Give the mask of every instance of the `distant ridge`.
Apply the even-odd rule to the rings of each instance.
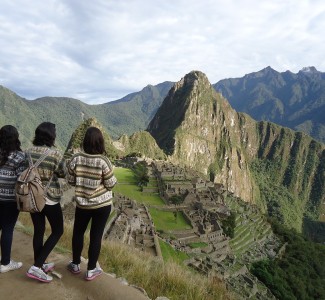
[[[26,100],[3,86],[0,86],[0,126],[7,124],[15,125],[19,130],[24,147],[30,145],[33,138],[35,128],[40,122],[47,121],[54,122],[57,126],[57,134],[56,145],[64,150],[67,146],[72,133],[84,120],[95,117],[114,140],[124,134],[130,135],[137,131],[145,129],[166,95],[172,84],[171,82],[165,82],[155,86],[149,85],[139,92],[133,93],[119,100],[98,105],[88,105],[76,99],[61,97],[44,97],[33,100]]]
[[[213,85],[215,89],[228,99],[233,108],[238,111],[247,113],[256,120],[261,120],[270,121],[297,131],[301,131],[324,143],[325,139],[325,73],[320,72],[314,66],[302,68],[297,74],[288,71],[280,73],[274,70],[270,67],[265,68],[257,72],[251,73],[239,78],[224,79]]]
[[[16,125],[20,130],[23,144],[30,144],[35,128],[39,122],[46,120],[57,124],[58,130],[57,145],[64,150],[74,129],[85,119],[95,117],[115,140],[123,134],[129,135],[146,128],[170,90],[174,83],[166,81],[155,86],[149,85],[138,92],[132,93],[118,100],[98,105],[88,105],[76,99],[61,97],[44,97],[33,100],[26,100],[3,86],[0,86],[0,125],[9,124]],[[246,112],[255,119],[270,121],[303,132],[324,143],[325,139],[324,103],[325,95],[325,73],[320,72],[313,66],[304,68],[296,74],[289,71],[280,73],[268,67],[256,72],[248,74],[241,78],[224,79],[212,86],[223,95],[237,111]]]

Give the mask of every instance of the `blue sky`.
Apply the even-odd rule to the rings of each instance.
[[[178,81],[192,70],[200,70],[207,75],[211,83],[215,83],[224,78],[241,77],[269,66],[280,72],[288,70],[296,73],[305,66],[314,66],[320,71],[325,72],[325,1],[321,0],[267,0],[130,0],[126,1],[96,0],[89,1],[83,0],[0,0],[0,84],[28,99],[33,99],[44,96],[63,96],[76,98],[89,104],[102,103],[118,99],[132,92],[138,91],[150,83],[154,85],[166,81]]]

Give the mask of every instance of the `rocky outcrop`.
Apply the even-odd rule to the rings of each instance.
[[[254,186],[246,158],[247,154],[242,149],[242,143],[246,132],[242,130],[243,118],[248,119],[248,127],[254,122],[247,116],[242,116],[232,109],[227,101],[221,95],[216,93],[203,73],[196,71],[189,74],[176,84],[170,92],[147,129],[156,139],[158,144],[170,155],[170,160],[176,163],[180,163],[194,168],[209,176],[215,182],[222,183],[230,191],[247,201],[254,202]],[[254,148],[255,143],[250,144],[251,152],[257,152]]]
[[[312,213],[314,218],[319,218],[321,202],[325,194],[324,158],[325,154],[324,145],[317,142],[307,135],[267,122],[257,122],[246,114],[238,113],[229,105],[228,101],[215,91],[204,74],[198,71],[193,71],[187,75],[172,88],[149,125],[147,129],[156,140],[158,145],[168,154],[168,159],[175,163],[191,167],[209,176],[212,181],[223,184],[227,190],[248,202],[257,203],[263,208],[270,211],[275,200],[271,192],[277,191],[276,197],[283,197],[283,193],[290,195],[284,200],[288,216],[282,213],[281,217],[288,218],[287,223],[294,223],[299,219],[300,223],[307,210]],[[295,216],[291,215],[290,205],[295,212]]]

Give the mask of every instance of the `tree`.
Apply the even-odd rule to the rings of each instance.
[[[178,206],[183,202],[183,198],[179,195],[172,195],[174,196],[170,197],[169,202],[175,205],[176,211],[174,211],[175,222],[177,223],[178,210]]]
[[[133,169],[134,171],[135,176],[137,179],[139,187],[140,186],[147,186],[149,179],[148,171],[146,163],[143,161],[136,163]]]

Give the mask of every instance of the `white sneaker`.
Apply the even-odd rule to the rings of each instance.
[[[1,265],[0,268],[0,273],[4,273],[9,271],[14,270],[21,268],[23,264],[21,263],[23,262],[16,262],[12,260],[9,261],[11,262],[7,265]]]
[[[92,270],[88,270],[86,273],[86,275],[85,279],[89,281],[90,281],[101,275],[103,272],[103,271],[100,267],[96,267],[96,268]]]
[[[46,273],[52,271],[54,269],[55,265],[53,262],[48,262],[50,263],[44,263],[42,267],[42,268]]]
[[[44,282],[48,282],[52,281],[53,278],[45,273],[42,269],[34,266],[31,266],[29,270],[27,271],[26,275],[31,278],[34,279]]]

